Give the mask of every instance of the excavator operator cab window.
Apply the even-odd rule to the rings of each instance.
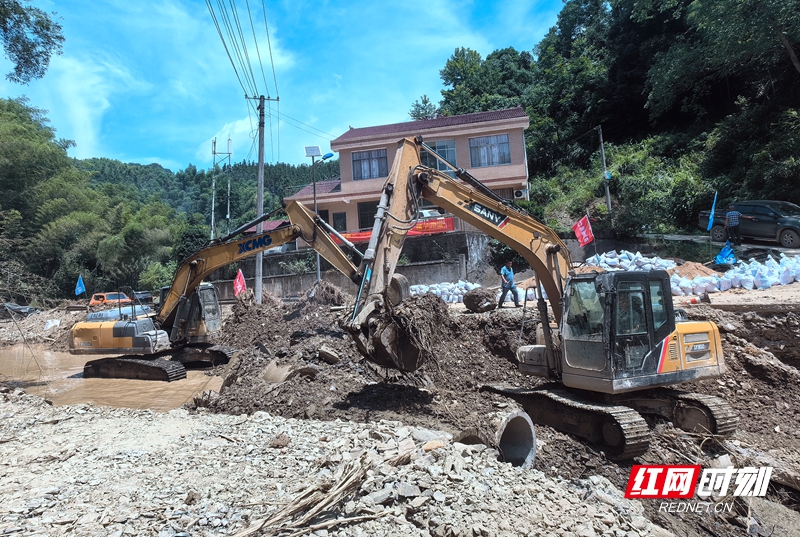
[[[645,289],[643,284],[639,282],[619,282],[616,317],[617,321],[617,335],[623,335],[646,334],[647,330],[646,318],[644,310],[645,298]]]
[[[597,293],[594,281],[586,281],[582,282],[571,282],[569,294],[569,306],[567,312],[566,321],[572,336],[578,337],[587,336],[601,336],[603,327],[603,311],[604,306],[603,295]]]
[[[569,290],[567,294],[565,322],[562,328],[562,337],[564,341],[566,362],[570,367],[589,370],[600,371],[606,368],[607,362],[603,331],[604,321],[605,295],[597,291],[596,282],[592,280],[572,280],[569,284]]]
[[[667,321],[668,318],[663,295],[663,289],[660,281],[650,281],[650,292],[654,325],[654,331],[658,331]]]

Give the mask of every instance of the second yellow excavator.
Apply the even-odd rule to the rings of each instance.
[[[85,322],[76,323],[71,330],[70,354],[123,354],[112,358],[102,358],[88,362],[84,368],[84,377],[123,378],[172,381],[186,377],[186,366],[195,365],[211,366],[226,363],[235,349],[211,344],[210,335],[220,328],[220,308],[216,287],[201,281],[218,268],[300,238],[311,246],[336,268],[358,284],[362,275],[329,235],[338,233],[302,204],[293,200],[283,208],[291,223],[266,233],[243,236],[243,231],[251,228],[266,217],[254,220],[192,255],[179,266],[171,286],[163,292],[159,311],[154,317],[131,314],[109,319],[89,316]],[[339,235],[339,239],[352,248],[350,243]]]
[[[660,271],[574,273],[568,248],[552,230],[501,198],[464,170],[454,168],[420,139],[401,139],[378,208],[370,243],[359,270],[366,274],[348,327],[359,349],[371,362],[410,373],[420,367],[429,349],[421,349],[399,324],[378,321],[407,295],[407,282],[395,272],[407,231],[413,224],[421,197],[446,210],[522,254],[536,274],[539,319],[536,345],[522,346],[517,352],[519,370],[550,381],[532,390],[506,386],[483,386],[482,389],[516,399],[536,423],[545,424],[601,445],[608,455],[622,460],[643,454],[649,447],[650,431],[641,414],[656,414],[672,421],[677,427],[723,435],[733,433],[739,418],[729,405],[717,397],[671,389],[679,383],[721,375],[725,368],[718,328],[713,322],[676,321],[668,273]],[[459,180],[421,164],[421,148],[451,168]]]

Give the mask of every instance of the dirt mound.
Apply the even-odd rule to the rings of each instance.
[[[322,305],[342,306],[351,298],[339,288],[323,280],[316,283],[310,290],[302,294],[300,298],[301,301]]]
[[[495,292],[482,287],[467,292],[463,298],[463,302],[466,308],[475,313],[481,313],[491,311],[495,309],[497,305],[497,298]]]
[[[694,262],[684,262],[684,263],[667,271],[670,276],[671,276],[677,272],[681,276],[691,280],[698,276],[706,276],[718,274],[716,271],[702,264]]]

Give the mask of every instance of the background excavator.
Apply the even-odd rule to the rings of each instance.
[[[359,270],[365,274],[348,328],[363,356],[379,365],[411,373],[421,366],[430,350],[421,348],[400,325],[380,320],[407,296],[405,279],[394,273],[407,231],[414,223],[421,197],[446,210],[522,254],[535,273],[539,319],[535,345],[520,346],[516,354],[520,371],[549,380],[535,389],[520,389],[504,386],[484,386],[480,389],[515,399],[534,421],[601,445],[609,457],[620,459],[633,458],[648,451],[651,431],[641,414],[659,415],[671,421],[680,428],[724,435],[734,432],[739,417],[721,398],[679,391],[670,387],[683,382],[722,375],[725,369],[718,328],[712,322],[676,322],[668,273],[661,271],[575,273],[567,247],[554,231],[500,198],[466,171],[454,168],[419,138],[401,140],[379,204],[371,239]],[[459,181],[421,163],[421,148],[454,170]]]
[[[267,215],[245,225],[192,255],[180,265],[170,287],[162,291],[159,311],[154,317],[139,315],[121,316],[110,320],[97,316],[75,324],[71,330],[70,354],[124,354],[120,356],[89,361],[84,368],[84,377],[123,378],[172,381],[186,378],[186,366],[211,366],[227,363],[235,349],[213,345],[208,337],[220,328],[220,308],[216,287],[201,280],[217,269],[258,253],[301,238],[310,245],[335,267],[358,284],[362,276],[347,256],[331,238],[329,233],[333,233],[348,246],[353,246],[300,202],[290,202],[283,208],[291,223],[267,233],[242,237],[242,232],[272,215]]]

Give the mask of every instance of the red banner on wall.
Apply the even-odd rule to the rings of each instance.
[[[592,231],[588,216],[585,216],[571,227],[575,233],[581,247],[585,246],[595,240]]]
[[[407,236],[413,236],[449,232],[455,230],[455,221],[454,217],[442,217],[440,218],[432,218],[418,222],[413,228],[408,231]],[[371,231],[365,231],[345,233],[340,234],[352,243],[359,243],[368,242],[371,235]],[[337,244],[341,244],[340,240],[334,236],[331,237]]]

